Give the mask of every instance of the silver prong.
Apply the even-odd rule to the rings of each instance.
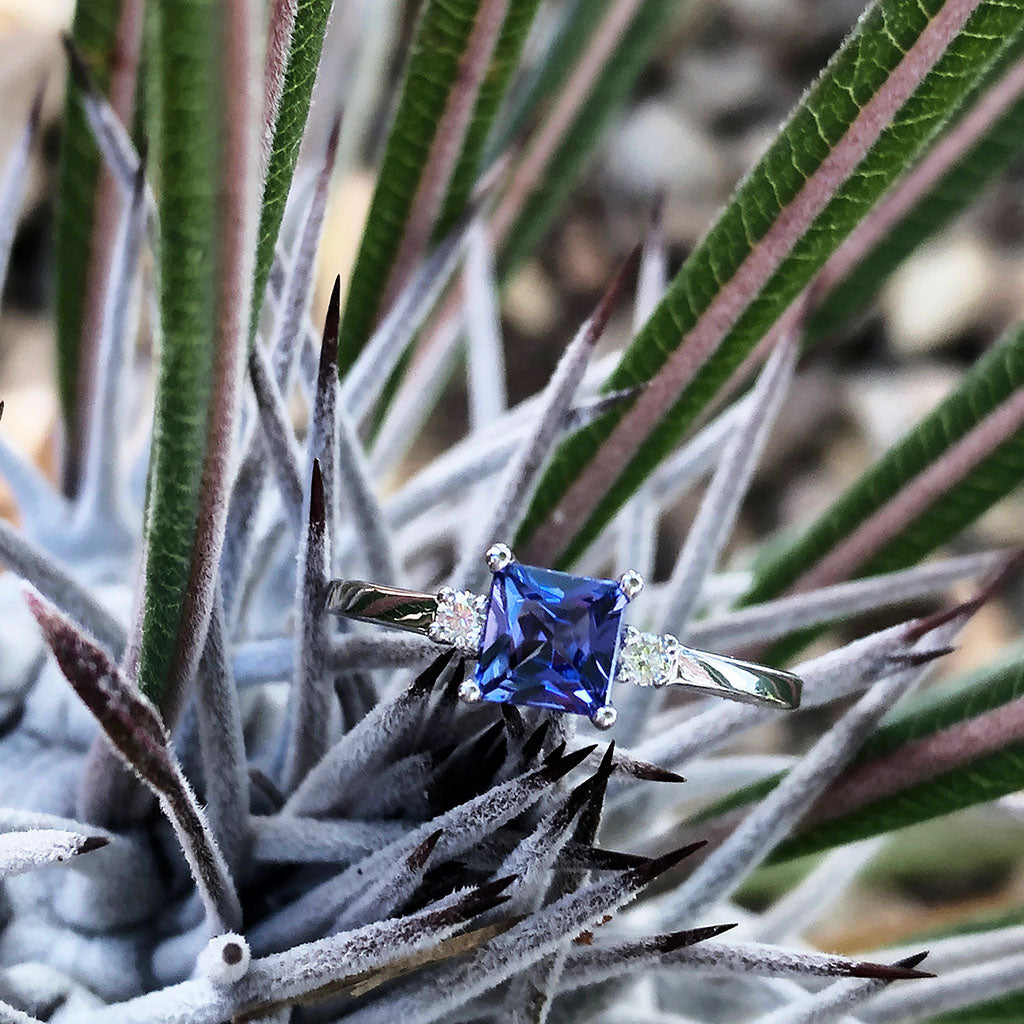
[[[440,603],[448,603],[453,602],[456,596],[456,592],[454,588],[446,585],[440,588],[437,593],[437,598]]]
[[[597,709],[592,718],[593,725],[602,730],[610,729],[615,724],[617,717],[617,713],[614,707],[610,705],[606,705]]]
[[[476,682],[472,680],[466,680],[460,685],[458,693],[459,697],[463,702],[470,703],[476,703],[482,699],[482,694],[480,688]]]
[[[644,586],[644,580],[642,575],[638,571],[630,569],[623,573],[619,578],[619,583],[628,600],[632,600],[640,594]]]
[[[498,543],[491,546],[485,554],[485,560],[488,567],[492,572],[497,572],[507,567],[510,563],[514,561],[514,555],[508,546],[502,543]]]

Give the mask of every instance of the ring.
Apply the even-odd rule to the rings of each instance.
[[[475,677],[464,682],[458,694],[468,702],[484,700],[585,715],[599,728],[610,729],[617,717],[611,702],[611,685],[625,683],[650,687],[668,686],[789,711],[799,706],[802,683],[797,676],[784,671],[686,647],[673,636],[643,632],[622,622],[623,609],[643,588],[643,577],[631,569],[614,581],[575,576],[555,570],[521,565],[505,544],[495,544],[484,555],[493,575],[489,596],[446,587],[432,595],[355,580],[334,580],[328,585],[327,610],[349,618],[415,632],[476,659]]]

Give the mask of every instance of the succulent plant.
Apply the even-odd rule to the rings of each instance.
[[[0,1021],[211,1024],[221,1021],[743,1022],[911,1021],[996,1005],[1018,1020],[1024,992],[1020,910],[986,926],[958,919],[923,953],[920,944],[847,957],[815,949],[807,936],[896,828],[1004,797],[1024,785],[1024,663],[1013,653],[960,684],[904,704],[1016,561],[1006,551],[946,556],[919,566],[1019,484],[1024,446],[1024,327],[1013,328],[930,414],[826,511],[729,573],[722,555],[803,351],[865,306],[897,263],[954,216],[1019,150],[1024,109],[1024,4],[1011,0],[875,0],[672,280],[657,215],[538,395],[508,406],[499,311],[501,285],[538,240],[677,9],[672,0],[582,0],[561,5],[562,20],[530,74],[516,73],[539,0],[424,0],[412,36],[357,261],[342,302],[339,280],[326,310],[310,309],[316,258],[336,162],[361,129],[390,5],[339,3],[329,31],[330,0],[271,0],[267,9],[238,0],[89,0],[74,17],[58,211],[57,310],[65,476],[57,487],[0,437],[0,468],[17,499],[21,527],[0,521],[0,911]],[[574,716],[457,699],[467,659],[428,638],[355,625],[327,614],[328,581],[350,575],[434,592],[443,584],[480,588],[483,550],[501,540],[539,564],[604,575],[632,565],[652,581],[629,609],[633,624],[705,649],[794,663],[816,733],[804,753],[738,754],[729,745],[781,713],[740,703],[671,699],[658,687],[623,696],[611,741]],[[394,476],[464,354],[470,419],[468,434],[403,481]],[[0,278],[8,261],[38,109],[8,163],[0,193]],[[653,573],[658,520],[708,478],[685,543],[664,580]],[[760,913],[734,899],[761,866],[815,854],[819,859]],[[887,613],[894,625],[803,657],[809,637],[866,613]],[[901,622],[904,602],[941,596],[957,581],[978,580],[974,599]],[[615,319],[636,277],[632,316]],[[338,75],[345,56],[364,74]]]

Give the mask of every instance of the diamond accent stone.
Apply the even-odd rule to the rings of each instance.
[[[468,653],[477,654],[487,611],[487,596],[446,588],[438,594],[438,604],[429,631],[430,638],[437,642],[451,644]]]
[[[659,687],[667,684],[676,676],[680,643],[673,635],[659,635],[640,631],[628,625],[624,630],[618,665],[616,682]]]
[[[619,640],[622,611],[628,600],[618,581],[586,578],[514,562],[494,573],[485,626],[475,678],[483,699],[585,715],[592,718],[608,704]]]

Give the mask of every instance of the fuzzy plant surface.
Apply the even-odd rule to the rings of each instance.
[[[65,475],[55,484],[0,437],[0,471],[17,499],[19,522],[0,529],[0,1023],[213,1024],[217,1022],[767,1024],[1020,1020],[1024,1015],[1024,908],[985,923],[958,917],[924,942],[844,956],[814,947],[812,934],[898,829],[977,805],[1012,817],[1024,782],[1024,660],[1013,651],[965,680],[908,700],[1017,562],[1012,551],[949,554],[946,545],[1020,484],[1024,461],[1024,325],[1009,328],[934,410],[820,515],[730,566],[722,558],[774,422],[799,380],[801,354],[870,303],[891,269],[957,214],[1024,146],[1024,0],[875,0],[672,279],[657,211],[538,395],[509,406],[500,310],[503,283],[533,250],[682,4],[663,0],[422,0],[395,97],[377,96],[398,4],[293,0],[82,0],[67,42],[69,74],[58,201],[57,318]],[[527,561],[605,577],[633,566],[650,581],[629,610],[632,623],[702,649],[789,665],[803,680],[804,743],[771,747],[782,712],[722,701],[669,699],[660,688],[621,693],[611,735],[572,716],[457,699],[467,660],[429,638],[344,622],[325,611],[328,581],[356,577],[433,593],[445,583],[484,592],[484,549],[501,540]],[[393,110],[354,270],[324,308],[311,308],[330,186],[377,105]],[[463,373],[470,403],[467,434],[409,476],[397,474],[453,375]],[[34,108],[0,181],[0,279],[6,270],[40,113]],[[670,574],[654,576],[657,526],[690,491],[701,500]],[[739,895],[765,866],[803,859],[799,872],[757,911]],[[805,655],[811,636],[868,614],[891,625]],[[520,57],[540,9],[550,30],[527,74]],[[942,600],[946,611],[909,619],[901,605]],[[976,596],[958,604],[947,595],[967,580]]]

